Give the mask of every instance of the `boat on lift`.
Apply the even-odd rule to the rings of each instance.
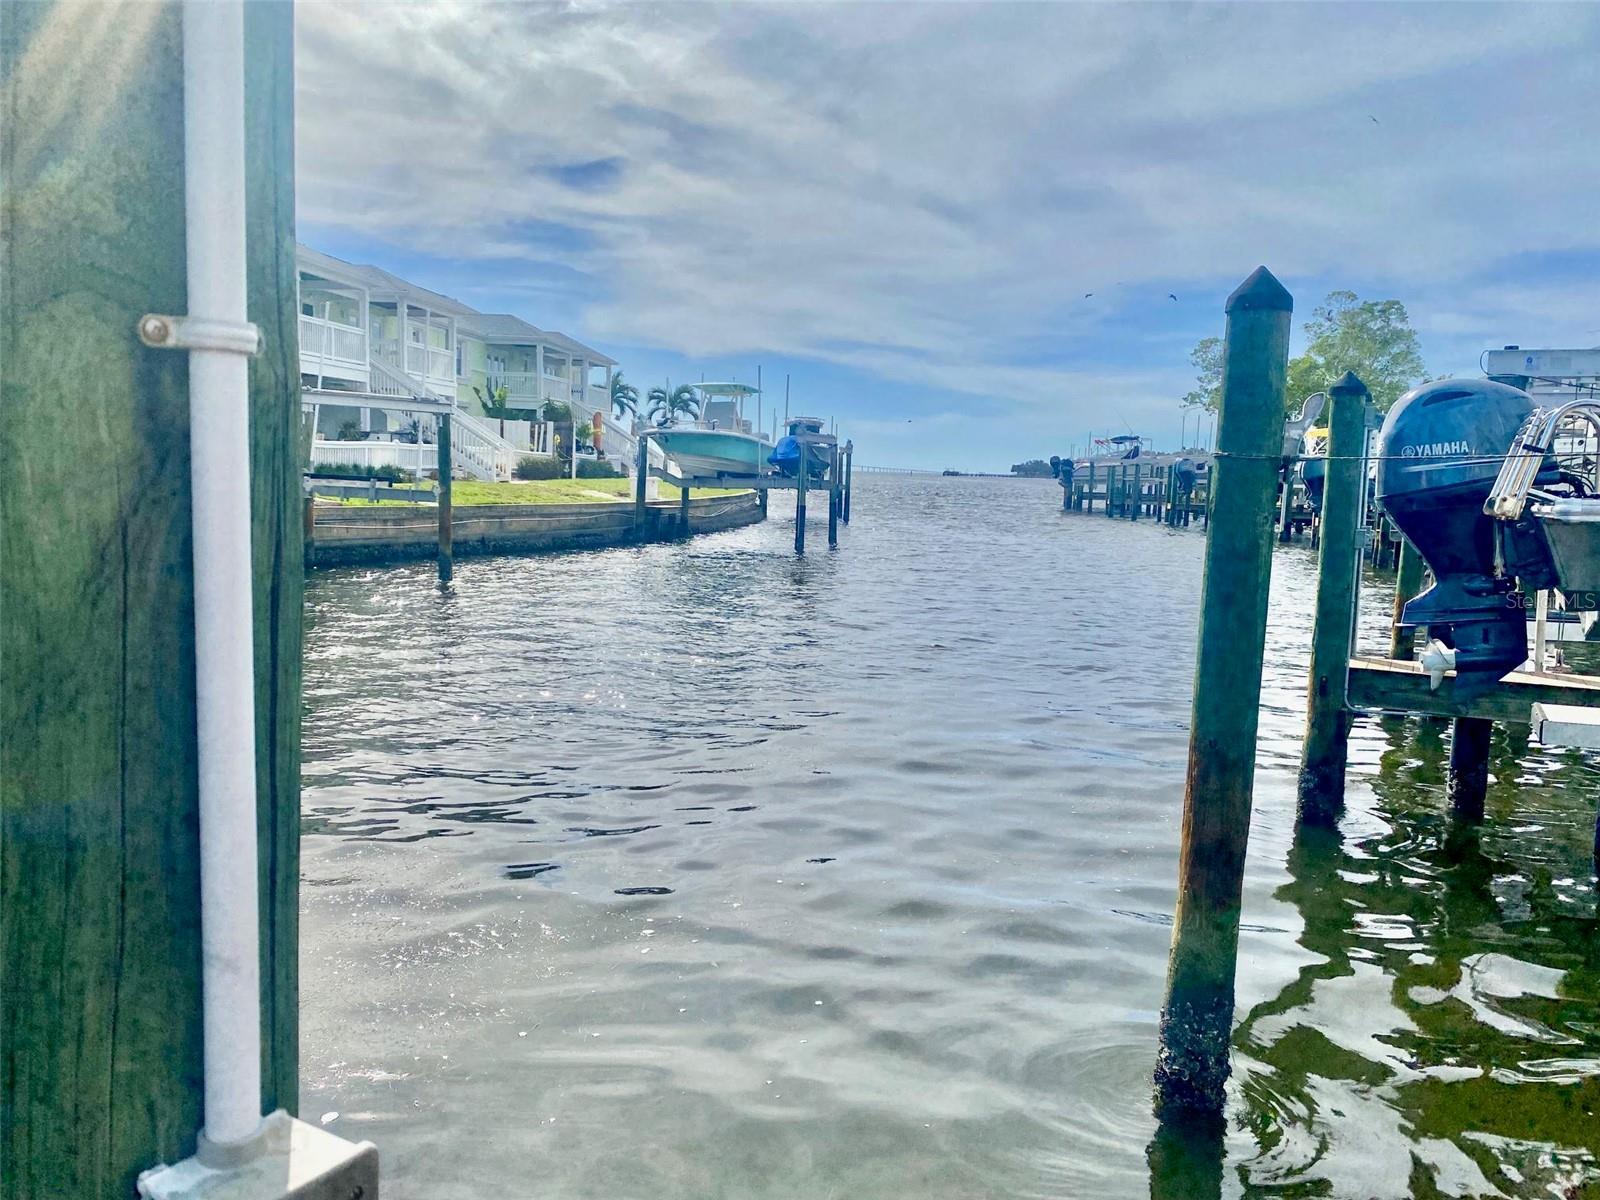
[[[811,417],[796,417],[788,422],[786,436],[780,439],[772,451],[767,461],[784,475],[798,477],[800,461],[805,458],[808,464],[808,478],[819,478],[827,474],[837,438],[823,432],[823,420]]]
[[[755,386],[731,382],[714,382],[691,385],[700,397],[700,412],[694,424],[672,426],[655,432],[651,437],[685,477],[699,479],[755,476],[761,473],[772,443],[761,435],[743,411],[745,401],[761,393]]]

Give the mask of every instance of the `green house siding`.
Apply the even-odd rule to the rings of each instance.
[[[484,415],[484,408],[473,388],[486,389],[486,375],[485,370],[487,353],[485,344],[477,339],[461,335],[460,341],[461,350],[460,361],[461,368],[457,379],[457,401],[469,413],[480,416]]]

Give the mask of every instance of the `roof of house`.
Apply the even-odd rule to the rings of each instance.
[[[408,302],[442,314],[456,317],[464,331],[482,340],[510,344],[543,344],[603,366],[616,366],[616,360],[559,332],[543,330],[511,314],[484,314],[455,299],[422,287],[377,266],[351,263],[297,242],[297,259],[300,269],[341,282],[363,287],[372,294],[405,296]]]

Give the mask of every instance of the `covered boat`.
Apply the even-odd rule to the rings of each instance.
[[[836,439],[822,432],[823,423],[819,418],[797,417],[788,422],[786,435],[780,439],[766,461],[784,474],[793,477],[798,476],[800,463],[804,457],[809,463],[808,478],[819,478],[825,475],[830,464]]]

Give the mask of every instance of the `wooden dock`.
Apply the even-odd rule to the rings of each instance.
[[[1426,671],[1416,661],[1354,656],[1349,662],[1347,697],[1351,709],[1390,713],[1404,713],[1446,718],[1472,718],[1516,724],[1531,724],[1533,704],[1573,706],[1600,709],[1600,678],[1574,674],[1535,673],[1530,671],[1512,671],[1485,692],[1463,698],[1458,695],[1455,672],[1447,673],[1435,690]]]
[[[796,492],[795,553],[804,554],[807,529],[809,494],[824,490],[827,498],[827,535],[830,548],[838,545],[839,526],[850,524],[853,486],[853,441],[841,443],[831,434],[801,431],[790,434],[801,444],[801,462],[808,465],[815,449],[828,465],[816,475],[805,464],[793,477],[777,471],[765,471],[755,474],[720,474],[709,477],[689,477],[674,474],[650,463],[651,432],[639,437],[636,468],[635,518],[642,530],[649,518],[646,491],[648,478],[664,480],[681,489],[681,533],[686,536],[690,529],[689,495],[692,489],[716,488],[749,490],[756,494],[762,519],[767,511],[769,492],[790,491]]]

